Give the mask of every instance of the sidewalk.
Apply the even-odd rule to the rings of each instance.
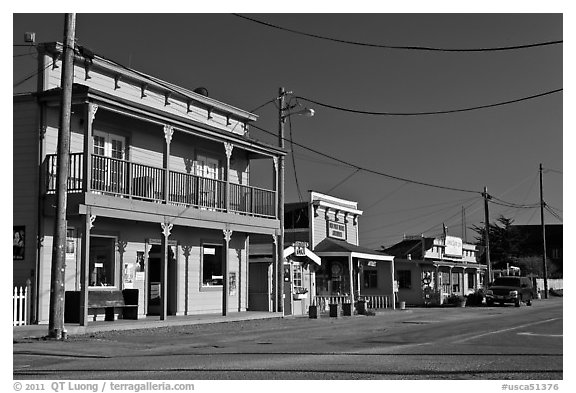
[[[245,312],[233,312],[225,316],[217,314],[207,314],[184,316],[168,316],[167,320],[161,321],[158,316],[151,316],[138,320],[126,320],[120,319],[116,321],[101,321],[91,322],[85,327],[74,324],[69,324],[65,325],[65,329],[68,335],[78,335],[97,332],[120,330],[130,330],[156,328],[170,326],[177,326],[231,322],[264,319],[283,318],[282,313],[249,311]],[[40,325],[30,325],[13,327],[13,340],[32,338],[42,338],[48,335],[48,324],[42,324]]]

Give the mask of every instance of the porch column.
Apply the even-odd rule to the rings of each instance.
[[[353,263],[353,259],[351,254],[349,254],[348,257],[349,272],[350,290],[350,300],[352,305],[353,305],[355,301],[354,290],[353,285],[354,287],[354,280]]]
[[[229,264],[229,244],[233,231],[227,228],[223,230],[224,240],[224,248],[222,266],[223,279],[222,298],[222,315],[225,316],[227,315],[228,305],[228,295]]]
[[[453,280],[452,271],[452,267],[449,267],[449,294],[452,294],[453,292]]]
[[[87,207],[86,213],[84,216],[84,226],[82,230],[81,249],[81,262],[80,285],[80,298],[79,321],[80,326],[87,326],[88,322],[88,299],[89,277],[89,260],[90,238],[90,234],[93,223],[96,217],[91,215],[91,208]]]
[[[392,309],[395,310],[395,295],[394,288],[395,274],[394,261],[393,259],[390,263],[390,267],[392,284],[391,293],[392,291],[391,301],[392,305]]]
[[[278,268],[279,264],[279,257],[277,243],[278,238],[276,234],[273,234],[272,237],[273,246],[272,251],[272,261],[273,259],[272,268],[272,300],[272,312],[278,312],[278,306],[277,308],[278,298],[279,272]]]
[[[98,106],[97,104],[88,103],[85,107],[85,111],[84,115],[85,121],[84,128],[84,163],[82,176],[83,178],[83,192],[90,192],[91,188],[92,170],[91,171],[92,165],[93,139],[93,123]]]
[[[161,242],[161,246],[163,251],[161,257],[161,295],[160,316],[160,320],[165,320],[167,317],[167,307],[168,309],[167,299],[168,289],[167,291],[168,276],[168,272],[167,265],[169,257],[169,250],[168,239],[171,233],[173,227],[172,223],[165,222],[161,224],[162,232],[163,236]]]
[[[434,285],[435,291],[437,291],[439,294],[441,300],[442,294],[440,278],[440,272],[439,267],[438,265],[434,265],[435,273],[434,281]]]
[[[164,134],[166,143],[164,149],[163,161],[165,172],[163,188],[164,188],[164,196],[163,200],[166,205],[169,201],[170,181],[170,147],[172,136],[174,131],[173,127],[169,125],[164,125]]]
[[[225,151],[226,155],[225,180],[225,211],[228,212],[230,208],[230,184],[229,180],[230,168],[230,163],[233,147],[232,143],[224,142]]]
[[[274,172],[273,176],[273,180],[274,198],[275,198],[274,203],[275,208],[274,212],[274,216],[278,219],[278,206],[279,188],[278,184],[279,179],[278,172],[278,157],[274,156],[273,159]]]

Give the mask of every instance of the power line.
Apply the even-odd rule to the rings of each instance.
[[[474,193],[481,194],[481,192],[472,190],[462,189],[453,187],[441,186],[400,177],[388,174],[356,165],[330,155],[321,152],[303,145],[293,141],[293,144],[299,147],[325,157],[363,171],[393,179],[435,188],[461,192]],[[275,134],[253,124],[250,126],[268,134],[276,136]]]
[[[336,106],[324,103],[304,97],[296,97],[298,98],[311,103],[328,108],[345,112],[369,115],[388,116],[411,116],[434,115],[454,113],[464,112],[501,106],[524,101],[541,97],[563,91],[563,88],[553,90],[534,95],[497,103],[483,105],[472,107],[437,111],[421,112],[381,112],[360,110]]]
[[[349,175],[337,184],[327,191],[326,190],[326,194],[328,194],[338,187],[344,183],[353,176],[360,171],[360,169],[356,169],[353,173]]]
[[[303,197],[300,189],[298,177],[297,173],[295,157],[294,157],[293,138],[292,125],[290,116],[288,116],[289,132],[290,138],[290,142],[292,147],[291,150],[292,164],[295,178],[295,182],[300,203],[301,202],[303,201]]]
[[[351,45],[387,49],[411,50],[426,51],[449,52],[487,52],[502,51],[524,49],[543,46],[554,45],[563,43],[562,40],[544,42],[521,45],[503,47],[483,48],[446,48],[419,46],[397,46],[385,44],[377,44],[354,41],[338,39],[300,31],[275,25],[255,19],[238,14],[233,13],[232,15],[262,25],[272,28],[314,38]]]
[[[563,172],[562,171],[549,168],[543,168],[545,172],[551,172],[559,174],[561,174],[562,176]]]
[[[49,67],[53,65],[51,64],[47,64],[43,69],[38,71],[38,70],[18,82],[16,82],[13,86],[13,87],[17,87],[27,81],[38,75]]]

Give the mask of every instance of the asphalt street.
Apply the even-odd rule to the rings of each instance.
[[[312,319],[301,317],[123,331],[104,332],[72,337],[63,342],[40,340],[19,340],[13,344],[13,379],[72,379],[201,380],[250,379],[390,379],[563,380],[563,327],[562,298],[534,301],[533,306],[513,307],[420,308],[382,312],[374,316],[361,316]]]

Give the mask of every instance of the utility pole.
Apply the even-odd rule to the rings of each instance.
[[[539,166],[540,184],[540,202],[541,224],[543,247],[543,253],[542,257],[543,259],[543,263],[544,295],[545,299],[548,299],[548,287],[547,274],[546,251],[546,237],[544,217],[544,209],[545,203],[543,197],[543,189],[542,166],[541,162]]]
[[[492,270],[490,258],[489,234],[489,215],[488,202],[489,196],[487,192],[487,187],[484,187],[483,197],[484,197],[485,222],[485,250],[487,269],[487,277],[486,279],[487,283],[492,282]]]
[[[49,319],[49,338],[63,339],[64,327],[65,262],[65,250],[67,230],[66,212],[67,208],[67,186],[69,167],[70,128],[72,95],[74,50],[75,38],[76,14],[65,14],[64,43],[63,52],[61,86],[62,94],[60,105],[60,120],[58,137],[57,162],[56,208],[54,234],[52,250],[51,283]]]
[[[284,227],[284,202],[285,198],[284,193],[284,183],[285,167],[284,156],[280,154],[278,161],[278,213],[280,225],[280,230],[277,244],[278,250],[277,254],[278,260],[277,275],[278,273],[277,300],[277,311],[284,313]],[[284,115],[285,97],[286,93],[284,87],[279,87],[279,131],[278,140],[280,149],[284,149],[284,125],[285,119]]]

